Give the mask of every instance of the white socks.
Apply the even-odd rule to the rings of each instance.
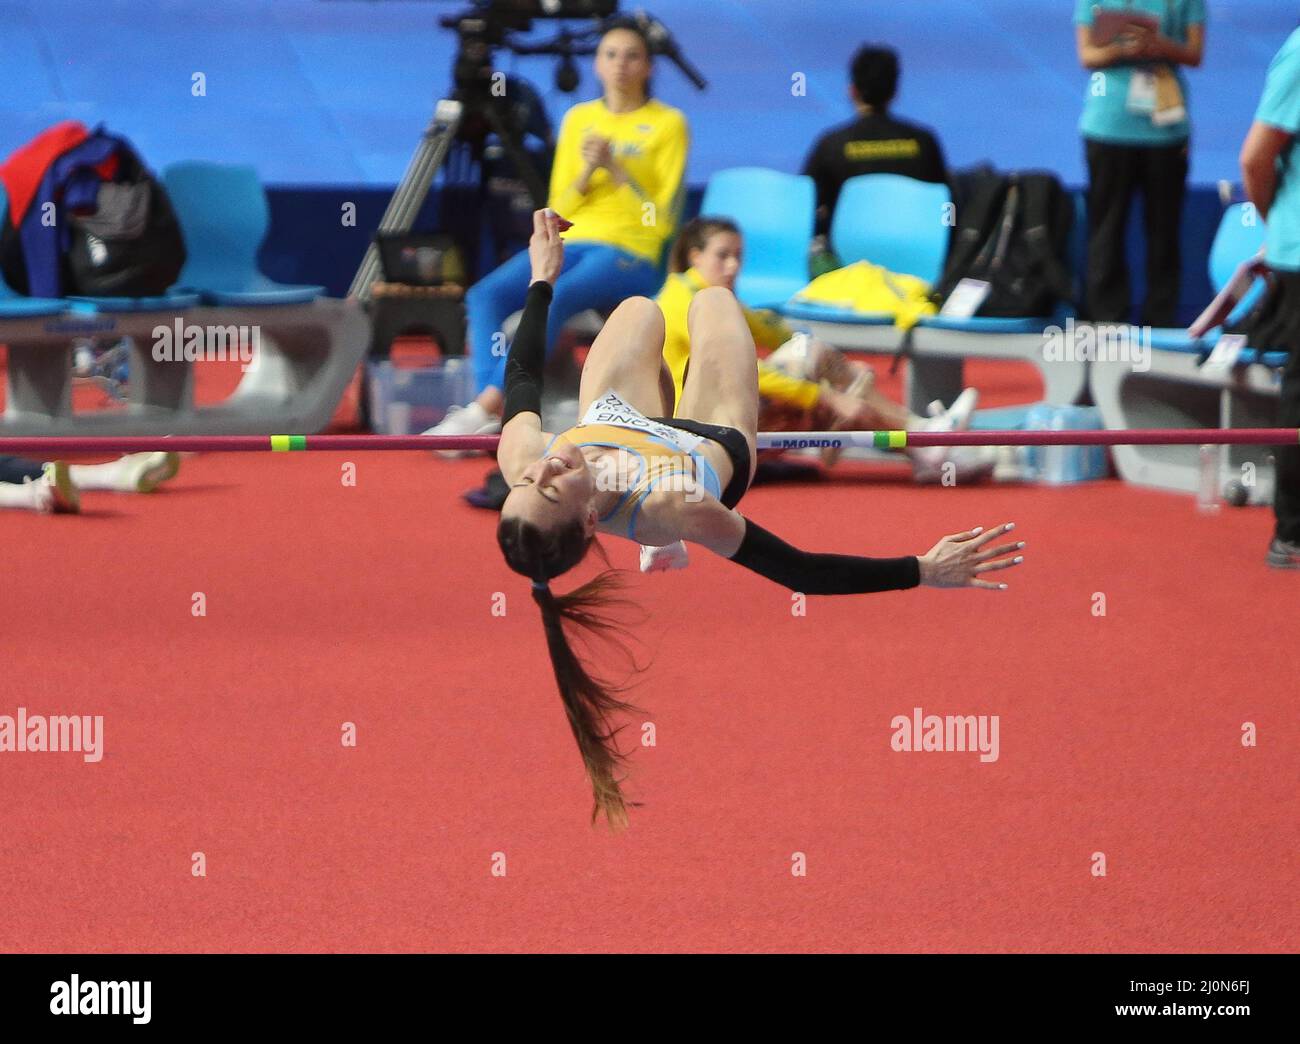
[[[75,485],[84,490],[133,491],[135,487],[134,478],[131,472],[131,454],[108,463],[93,465],[69,465],[70,477]]]
[[[20,508],[34,510],[41,510],[38,490],[36,483],[41,480],[33,480],[25,483],[0,483],[0,508]]]

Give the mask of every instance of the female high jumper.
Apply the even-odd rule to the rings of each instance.
[[[609,718],[636,709],[616,696],[618,689],[590,674],[572,650],[564,629],[566,622],[601,636],[614,626],[599,611],[612,605],[618,572],[610,568],[569,594],[555,594],[549,583],[582,561],[600,531],[656,547],[689,540],[792,590],[806,594],[852,594],[928,586],[1006,589],[983,575],[1021,563],[1023,541],[990,545],[1014,523],[945,536],[924,555],[887,559],[806,552],[791,546],[734,510],[751,482],[755,465],[758,408],[757,359],[753,338],[734,295],[722,286],[698,291],[689,309],[691,366],[675,413],[673,381],[663,359],[664,319],[657,305],[645,297],[629,298],[610,316],[587,357],[580,380],[580,423],[556,436],[541,430],[540,405],[548,310],[553,283],[564,263],[559,218],[551,210],[538,210],[529,247],[531,275],[524,312],[509,353],[498,463],[510,488],[499,522],[498,541],[509,567],[531,580],[533,597],[540,608],[555,677],[594,792],[593,822],[602,811],[612,826],[626,825],[626,806],[615,770],[622,759]]]

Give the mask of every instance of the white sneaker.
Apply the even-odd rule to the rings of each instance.
[[[150,493],[162,483],[175,476],[179,470],[179,454],[159,451],[155,452],[130,454],[122,458],[119,463],[121,470],[118,488],[123,492]]]
[[[45,464],[42,476],[36,479],[26,478],[23,484],[29,488],[31,499],[31,508],[42,513],[80,513],[80,492],[71,479],[67,464],[60,461]]]
[[[931,419],[918,430],[928,432],[968,431],[972,415],[979,399],[978,390],[967,387],[946,410],[938,399],[933,401],[926,407]],[[937,475],[944,462],[952,456],[953,447],[935,446],[911,449],[909,453],[918,476],[917,481],[937,481],[937,478],[921,478],[920,475]]]
[[[994,482],[1023,482],[1027,468],[1027,446],[1003,446],[997,448],[997,460],[993,474]]]
[[[979,392],[974,388],[966,388],[946,411],[946,415],[952,426],[947,430],[958,431],[964,431],[969,429],[972,415],[979,401]]]
[[[476,400],[465,406],[451,406],[443,420],[438,424],[422,433],[426,435],[497,435],[501,429],[500,419],[488,413]],[[447,459],[452,459],[480,455],[484,451],[466,450],[437,450],[438,454]]]
[[[681,540],[665,546],[654,546],[640,545],[640,570],[645,573],[665,571],[686,568],[689,563],[687,549]]]

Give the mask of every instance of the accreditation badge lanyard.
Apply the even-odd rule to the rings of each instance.
[[[1133,68],[1125,108],[1132,114],[1146,116],[1159,126],[1181,121],[1185,116],[1181,91],[1172,71],[1163,65],[1142,65]],[[1174,0],[1166,0],[1165,18],[1161,22],[1159,31],[1164,32],[1168,24],[1170,36],[1173,32]]]

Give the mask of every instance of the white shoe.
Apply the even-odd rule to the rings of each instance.
[[[24,479],[24,485],[28,487],[31,497],[31,508],[42,513],[80,513],[80,492],[71,479],[67,464],[60,461],[45,464],[42,476],[34,480],[30,478]]]
[[[918,430],[928,432],[948,432],[968,430],[973,412],[980,396],[975,388],[966,388],[946,410],[938,399],[933,401],[926,407],[931,419]],[[949,459],[955,447],[934,446],[911,449],[909,453],[918,474],[937,475],[945,460]],[[918,477],[918,481],[938,481],[937,477],[932,479]]]
[[[175,476],[179,470],[179,454],[159,451],[155,452],[130,454],[122,458],[119,462],[121,470],[118,488],[124,492],[148,493],[153,491],[157,486]]]
[[[654,546],[640,545],[640,570],[645,573],[665,571],[686,568],[689,563],[687,549],[681,540],[665,546]]]
[[[1027,462],[1027,446],[1003,446],[997,448],[997,460],[993,474],[994,482],[1018,482],[1024,480]]]
[[[964,431],[969,429],[973,413],[979,401],[979,392],[974,388],[966,388],[946,411],[947,417],[952,426],[947,430],[958,431]]]
[[[476,400],[465,406],[451,406],[443,420],[438,424],[422,433],[426,435],[497,435],[501,429],[500,419],[488,413]],[[438,454],[447,459],[452,459],[479,455],[484,451],[464,450],[437,450]]]

